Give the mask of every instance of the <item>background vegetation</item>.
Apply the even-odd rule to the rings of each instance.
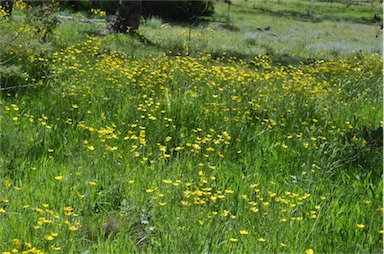
[[[101,9],[93,9],[90,14],[62,10],[38,16],[22,2],[17,3],[12,17],[0,19],[0,72],[1,78],[0,155],[0,250],[4,253],[110,253],[143,252],[169,253],[222,252],[249,253],[262,252],[275,253],[360,252],[381,253],[383,244],[382,121],[382,35],[378,24],[369,19],[382,11],[381,6],[293,1],[274,2],[236,1],[230,6],[216,2],[214,15],[191,24],[176,23],[159,17],[143,19],[139,36],[111,35],[104,37],[93,35],[107,23],[84,23],[87,15],[94,19],[107,18]],[[59,15],[72,18],[59,20]]]
[[[212,1],[143,1],[142,3],[143,11],[142,15],[145,17],[156,16],[175,21],[189,21],[188,14],[198,17],[199,16],[209,16],[213,14],[214,9],[214,5]],[[88,12],[94,9],[100,9],[106,12],[106,14],[114,15],[118,7],[118,1],[61,1],[60,5],[65,8],[70,8],[75,11],[79,11]]]

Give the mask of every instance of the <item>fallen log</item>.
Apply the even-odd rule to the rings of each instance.
[[[80,18],[72,16],[67,16],[57,15],[56,14],[57,18],[64,20],[73,20],[73,19],[80,22],[87,23],[103,23],[107,21],[104,19],[96,19]]]

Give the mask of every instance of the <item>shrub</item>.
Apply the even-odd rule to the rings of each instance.
[[[57,24],[57,21],[51,11],[50,13],[39,15],[35,15],[39,9],[35,9],[35,11],[22,16],[16,16],[6,19],[0,19],[0,32],[3,36],[0,37],[0,86],[2,90],[28,85],[37,84],[41,78],[47,77],[47,58],[51,50],[51,45],[49,42]],[[16,11],[19,9],[16,4]]]
[[[166,1],[162,2],[154,1],[143,1],[143,12],[144,16],[154,15],[159,16],[163,18],[168,20],[181,21],[188,21],[192,18],[197,18],[201,16],[208,16],[212,15],[214,10],[214,6],[212,1]]]
[[[143,1],[143,16],[148,17],[152,16],[156,16],[160,17],[164,19],[176,21],[189,21],[190,18],[196,18],[202,16],[209,16],[213,14],[214,8],[213,2],[208,0],[200,1]],[[76,11],[83,11],[88,12],[92,9],[100,9],[106,11],[106,13],[111,15],[115,14],[118,7],[118,1],[113,1],[109,0],[105,1],[94,1],[90,0],[82,1],[72,1],[69,0],[60,2],[61,7],[67,7],[71,8]]]

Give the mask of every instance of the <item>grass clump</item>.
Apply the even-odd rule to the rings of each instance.
[[[153,29],[159,29],[163,24],[163,20],[159,17],[152,16],[150,17],[146,20],[145,21],[145,25],[151,27]]]

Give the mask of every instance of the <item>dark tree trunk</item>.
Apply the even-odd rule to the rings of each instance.
[[[71,6],[74,11],[77,12],[79,9],[79,5],[78,1],[74,0],[68,0],[67,2],[69,6]]]
[[[131,33],[135,33],[138,29],[140,22],[141,15],[142,9],[142,1],[123,0],[119,0],[119,6],[114,19],[107,25],[108,26],[99,33],[105,35],[113,33],[127,33],[127,32]]]
[[[15,1],[11,0],[0,0],[0,4],[1,8],[5,11],[7,15],[11,16],[12,15],[13,3]]]

